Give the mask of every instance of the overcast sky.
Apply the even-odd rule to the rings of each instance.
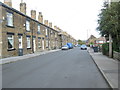
[[[48,20],[48,21],[53,23],[53,25],[57,25],[59,27],[64,31],[66,31],[76,39],[86,40],[91,34],[97,37],[99,37],[100,36],[98,32],[96,31],[98,15],[100,12],[101,7],[102,9],[103,4],[103,0],[23,0],[23,2],[26,2],[27,6],[27,15],[31,16],[30,15],[30,10],[32,10],[32,9],[37,11],[37,13],[40,12],[42,12],[44,19],[44,20]],[[18,10],[19,10],[19,2],[20,4],[21,0],[12,0],[13,4],[13,7]],[[1,1],[3,2],[5,0],[0,0]],[[88,31],[88,35],[87,33]]]

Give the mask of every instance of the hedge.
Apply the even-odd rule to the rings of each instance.
[[[104,43],[102,46],[102,51],[103,55],[107,55],[108,57],[109,53],[109,43]]]

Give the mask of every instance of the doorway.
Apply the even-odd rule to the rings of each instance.
[[[44,50],[45,49],[44,44],[44,38],[42,38],[42,50]]]
[[[36,41],[34,37],[33,40],[33,51],[36,52]]]

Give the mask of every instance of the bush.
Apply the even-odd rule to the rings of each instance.
[[[107,55],[108,57],[109,53],[109,43],[106,43],[102,45],[102,51],[103,55]]]
[[[102,45],[102,51],[103,55],[105,55],[109,56],[109,43],[106,43]],[[113,42],[112,45],[113,51],[120,52],[119,45],[117,43]]]
[[[119,46],[118,43],[113,42],[113,51],[120,52]]]

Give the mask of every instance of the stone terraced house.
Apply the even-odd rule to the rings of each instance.
[[[68,42],[72,42],[70,43],[76,44],[76,40],[68,34],[56,26],[55,25],[53,29],[52,27],[52,23],[47,20],[43,20],[43,16],[41,12],[39,12],[38,19],[36,19],[36,12],[35,10],[31,10],[31,16],[30,18],[27,14],[26,16],[26,3],[21,2],[20,5],[20,11],[16,10],[17,9],[12,8],[12,1],[10,0],[4,0],[4,3],[0,2],[0,58],[3,58],[15,56],[20,56],[22,52],[23,55],[28,54],[34,53],[36,52],[50,50],[62,48],[60,47],[64,45]]]

